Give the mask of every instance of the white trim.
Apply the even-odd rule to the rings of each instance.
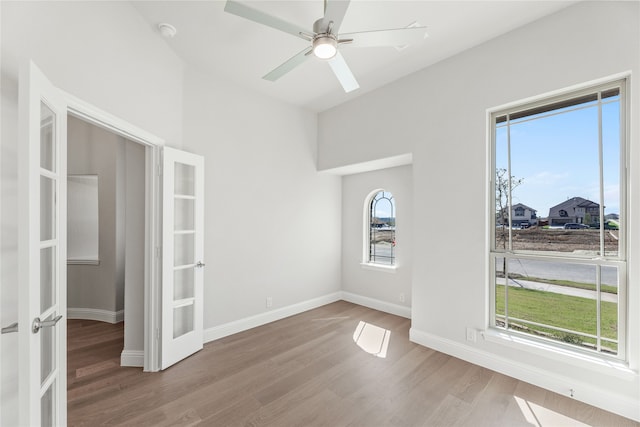
[[[342,300],[367,307],[380,311],[406,318],[411,319],[411,308],[409,307],[396,304],[348,292],[342,290]]]
[[[363,269],[367,270],[380,271],[388,273],[396,273],[396,271],[397,267],[395,265],[389,266],[381,264],[363,262],[360,264]]]
[[[120,310],[116,312],[107,310],[88,308],[75,308],[67,307],[67,318],[70,319],[95,320],[113,324],[124,321],[124,310]]]
[[[205,343],[254,328],[269,323],[316,308],[341,300],[342,295],[341,291],[330,294],[263,313],[210,328],[204,330],[203,337],[203,342]]]
[[[580,348],[572,349],[560,347],[553,342],[544,342],[543,339],[535,340],[528,336],[524,333],[520,334],[514,331],[502,331],[491,328],[480,332],[481,337],[487,341],[536,354],[542,357],[553,359],[565,363],[569,361],[572,365],[579,366],[584,369],[594,371],[625,380],[632,380],[636,378],[638,374],[625,363],[615,358],[600,354],[588,354],[589,350],[584,350]]]
[[[164,140],[142,129],[137,127],[122,119],[96,107],[64,91],[60,90],[68,105],[68,113],[80,119],[130,140],[148,146],[164,146]]]
[[[160,326],[160,302],[158,295],[161,289],[160,276],[160,261],[155,255],[160,252],[162,215],[161,214],[160,180],[158,174],[161,155],[160,152],[165,143],[163,139],[138,127],[119,117],[113,115],[58,88],[67,104],[67,113],[87,122],[145,146],[145,179],[146,183],[145,192],[145,260],[144,305],[144,352],[145,356],[144,371],[159,371],[159,342],[157,338]]]
[[[497,354],[479,350],[455,341],[411,328],[410,333],[410,340],[413,342],[492,370],[566,396],[570,396],[573,388],[573,398],[583,402],[640,422],[640,410],[637,401],[629,396],[612,393],[595,384],[570,378],[504,357]],[[590,375],[586,374],[584,378],[588,381]]]
[[[67,265],[100,265],[100,260],[96,258],[94,259],[78,259],[68,258],[67,261]]]
[[[526,104],[530,104],[552,102],[553,98],[566,96],[575,92],[579,92],[584,90],[588,91],[595,87],[612,83],[613,82],[621,80],[628,80],[632,74],[631,70],[618,73],[608,76],[577,84],[560,89],[550,91],[545,93],[506,103],[496,107],[488,108],[486,111],[489,117],[493,114],[501,111],[515,108]]]
[[[121,354],[121,361],[120,363],[122,367],[144,367],[144,350],[123,350]]]

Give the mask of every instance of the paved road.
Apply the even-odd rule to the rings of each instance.
[[[596,280],[595,265],[558,263],[524,259],[511,259],[508,268],[509,272],[537,278],[563,280],[595,284]],[[617,274],[617,267],[602,266],[602,284],[617,286],[618,281]],[[502,260],[497,260],[496,267],[502,271]]]

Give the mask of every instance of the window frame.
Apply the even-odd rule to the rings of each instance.
[[[384,264],[371,261],[370,256],[371,232],[371,209],[375,196],[381,192],[388,193],[393,200],[393,214],[395,219],[397,220],[397,208],[395,202],[395,197],[393,193],[383,188],[377,188],[369,193],[364,200],[363,215],[363,234],[362,257],[361,267],[365,269],[395,273],[398,263],[397,253],[393,249],[393,264]],[[394,237],[397,237],[397,233],[394,232]],[[396,224],[394,228],[398,225]]]
[[[628,364],[629,356],[628,338],[629,334],[628,270],[628,241],[629,195],[628,190],[630,179],[629,164],[630,158],[629,147],[630,143],[629,132],[630,75],[626,73],[608,78],[523,100],[487,110],[487,128],[488,204],[487,263],[488,269],[487,282],[487,330],[490,335],[503,337],[507,339],[514,338],[527,343],[566,352],[585,355],[598,359],[614,360]],[[497,231],[495,178],[496,168],[496,126],[498,117],[516,114],[560,104],[564,101],[574,100],[595,93],[600,97],[601,93],[614,88],[619,88],[620,122],[620,213],[620,226],[618,256],[610,256],[605,252],[597,256],[547,251],[515,250],[511,247],[503,249],[496,247],[496,237]],[[567,345],[557,341],[514,330],[496,326],[496,258],[515,259],[529,259],[562,263],[579,263],[603,266],[614,266],[618,268],[618,318],[617,355],[610,355],[605,353]],[[510,195],[507,204],[507,211],[512,214],[513,205]],[[600,231],[604,233],[604,221],[600,221]],[[509,159],[508,176],[512,176]],[[513,234],[509,229],[509,241]],[[511,223],[511,218],[507,218],[507,223]],[[557,107],[548,111],[561,108]]]

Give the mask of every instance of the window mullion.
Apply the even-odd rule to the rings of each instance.
[[[507,193],[508,224],[508,251],[512,252],[512,209],[512,184],[511,161],[511,151],[510,122],[510,115],[507,115],[507,158],[507,180],[508,184]]]
[[[602,321],[601,320],[601,277],[602,267],[599,263],[596,266],[596,330],[596,343],[597,351],[600,352],[602,351],[601,328]]]
[[[503,270],[504,270],[505,282],[504,291],[505,293],[504,298],[505,326],[504,324],[505,329],[509,329],[509,314],[508,305],[509,301],[508,294],[509,281],[509,277],[508,264],[509,266],[508,258],[503,257],[503,261],[504,265]]]
[[[602,118],[602,106],[601,91],[598,94],[598,148],[599,170],[599,203],[600,247],[600,256],[604,257],[606,255],[605,250],[604,227],[605,222],[604,213],[604,176],[603,141]]]

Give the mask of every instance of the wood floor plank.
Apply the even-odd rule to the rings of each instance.
[[[68,425],[73,426],[310,426],[489,426],[552,425],[640,426],[635,422],[410,342],[409,337],[410,320],[340,301],[206,344],[203,350],[162,372],[146,374],[137,368],[123,368],[119,366],[123,340],[122,324],[112,325],[99,322],[68,320]],[[391,333],[386,357],[378,357],[365,351],[354,342],[354,333],[361,320]]]

